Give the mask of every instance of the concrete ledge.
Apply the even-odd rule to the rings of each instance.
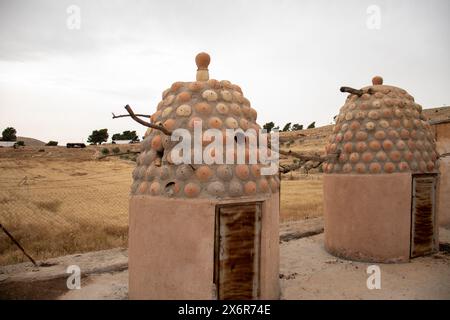
[[[128,269],[128,254],[126,249],[120,248],[107,250],[70,255],[46,260],[40,262],[41,267],[36,267],[29,263],[24,263],[0,267],[0,299],[53,299],[68,291],[66,282],[69,275],[66,271],[68,266],[72,265],[76,265],[80,267],[82,278],[93,274],[97,274],[122,271]]]

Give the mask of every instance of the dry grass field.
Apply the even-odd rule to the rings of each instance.
[[[0,148],[0,222],[24,247],[36,259],[44,259],[67,254],[127,246],[128,216],[128,197],[134,163],[114,157],[101,160],[94,159],[98,150],[91,147],[84,149],[68,149],[61,147],[45,147],[42,153],[38,148],[27,147],[16,150]],[[297,175],[292,180],[282,180],[281,211],[281,222],[322,215],[322,206],[321,179],[320,175]],[[26,257],[14,246],[4,233],[0,232],[0,265],[16,263],[26,261]]]
[[[103,249],[126,245],[127,239],[128,211],[128,198],[133,162],[121,160],[92,160],[96,150],[69,149],[52,147],[43,152],[30,148],[18,150],[0,150],[0,222],[25,248],[37,260],[77,252]],[[0,232],[0,265],[24,261],[25,257],[11,242],[4,233]]]

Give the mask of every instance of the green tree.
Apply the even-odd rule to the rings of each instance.
[[[102,142],[106,142],[109,136],[108,131],[108,129],[101,129],[99,130],[94,130],[90,136],[89,136],[87,141],[88,143],[97,144],[101,144]]]
[[[56,141],[51,141],[53,140],[49,141],[46,145],[47,146],[57,146],[58,144],[58,142]]]
[[[307,129],[315,128],[315,122],[313,122],[309,125],[308,125]]]
[[[291,127],[291,122],[290,122],[286,124],[281,131],[284,132],[290,131]]]
[[[297,123],[293,125],[292,126],[291,130],[294,131],[304,130],[303,129],[303,125],[301,125]]]
[[[264,129],[268,132],[266,133],[270,133],[275,126],[274,122],[269,122],[263,125],[263,129]]]
[[[122,133],[123,134],[117,133],[112,136],[112,139],[113,141],[118,140],[125,140],[138,141],[139,139],[139,138],[136,133],[136,131],[131,131],[127,130]]]
[[[5,141],[16,141],[17,139],[16,133],[17,133],[16,129],[15,129],[12,127],[7,127],[7,128],[3,130],[2,135],[2,140]]]

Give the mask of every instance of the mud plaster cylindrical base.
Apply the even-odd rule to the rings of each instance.
[[[324,175],[324,210],[325,232],[325,249],[330,253],[336,256],[352,260],[375,262],[409,262],[410,250],[411,204],[411,184],[412,178],[410,173],[395,173],[393,174],[367,175],[356,175],[330,174]]]
[[[260,299],[278,299],[280,295],[279,280],[279,193],[260,199],[245,199],[225,201],[177,199],[171,199],[163,197],[132,196],[130,202],[129,257],[129,299],[211,299],[215,297],[213,282],[214,262],[214,247],[215,209],[217,204],[238,203],[262,200],[261,256],[260,265]]]
[[[439,225],[446,228],[450,228],[450,156],[440,158],[440,181],[438,202],[439,202],[438,206],[439,218]]]

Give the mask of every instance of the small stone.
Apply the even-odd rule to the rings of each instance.
[[[381,170],[381,165],[378,163],[371,163],[369,166],[369,171],[372,173],[379,173]]]
[[[201,114],[208,115],[212,112],[212,108],[208,103],[204,102],[201,102],[194,105],[194,109],[199,113]]]
[[[193,82],[191,82],[188,86],[189,90],[197,92],[198,91],[199,91],[204,88],[204,86],[203,82],[197,81]]]
[[[216,92],[212,90],[206,90],[202,93],[202,97],[206,100],[210,102],[215,101],[216,101],[218,97]]]
[[[374,130],[376,126],[374,122],[367,122],[365,126],[368,131],[370,131]]]
[[[209,180],[213,174],[211,169],[207,166],[206,165],[200,167],[195,170],[195,174],[198,179],[202,182],[205,182]]]
[[[395,150],[393,152],[392,150],[389,154],[390,159],[394,162],[399,162],[401,159],[401,153],[399,151]]]
[[[209,184],[207,188],[207,192],[213,196],[222,196],[225,192],[225,187],[223,183],[217,181]]]
[[[256,183],[252,181],[248,181],[250,182],[245,183],[244,188],[244,193],[247,195],[252,195],[256,193]]]
[[[175,119],[167,119],[163,124],[163,125],[167,130],[172,131],[175,129],[176,123]]]
[[[391,173],[395,171],[395,165],[391,162],[386,162],[384,165],[384,171],[388,173]]]
[[[359,121],[353,121],[350,125],[350,129],[355,131],[359,129],[360,127],[360,125]]]
[[[198,196],[200,192],[200,188],[198,184],[190,182],[185,185],[184,190],[185,195],[190,198],[193,198]]]
[[[233,103],[229,105],[230,109],[230,110],[233,115],[237,116],[241,116],[242,112],[241,113],[241,108],[238,104],[234,103]]]
[[[163,101],[163,105],[166,106],[168,106],[175,100],[175,96],[173,95],[168,95]]]
[[[193,172],[193,170],[191,166],[186,164],[183,164],[178,167],[176,171],[176,176],[178,180],[180,180],[184,181],[188,179],[192,176]]]
[[[162,140],[161,135],[157,135],[152,139],[151,143],[151,147],[156,151],[161,151],[163,149],[162,144]]]
[[[373,110],[368,113],[368,117],[371,119],[376,120],[380,118],[380,115],[378,111],[374,110]]]
[[[249,121],[243,118],[242,118],[239,120],[239,124],[241,128],[245,131],[249,129]]]
[[[189,101],[190,99],[191,101],[191,95],[190,93],[185,91],[186,92],[183,92],[179,93],[176,99],[179,103],[184,103]]]
[[[150,193],[153,195],[159,195],[161,190],[160,185],[160,183],[159,183],[155,181],[156,182],[153,182],[150,186]]]
[[[392,141],[387,139],[388,140],[384,140],[382,144],[383,148],[383,149],[388,151],[392,149],[394,145]]]
[[[208,123],[209,127],[215,129],[220,129],[222,126],[222,120],[221,120],[217,117],[211,117],[210,119],[209,117]]]
[[[386,160],[387,158],[387,156],[385,152],[384,151],[380,151],[376,153],[376,159],[377,159],[382,162]]]
[[[240,182],[236,180],[234,180],[230,182],[229,187],[229,191],[230,195],[235,197],[240,196],[242,196],[243,192],[243,188]]]
[[[165,118],[170,115],[171,112],[172,114],[173,109],[172,107],[169,107],[165,108],[162,112],[161,117],[164,118]]]
[[[364,152],[362,155],[361,159],[366,163],[369,163],[373,160],[374,156],[372,152]]]
[[[249,177],[249,170],[248,166],[244,164],[239,164],[241,165],[237,165],[235,169],[236,175],[236,176],[242,180],[247,180]]]
[[[401,162],[398,164],[399,170],[403,172],[408,170],[409,168],[409,166],[407,162]]]
[[[359,161],[359,153],[353,152],[355,153],[351,153],[349,157],[349,160],[353,163],[355,163]]]
[[[235,121],[237,120],[231,117],[228,117],[225,121],[226,126],[229,128],[233,129],[237,129],[239,126],[237,121]]]
[[[192,112],[191,107],[190,105],[184,104],[177,108],[176,113],[177,115],[182,117],[186,117],[190,116],[191,112]]]
[[[233,170],[231,166],[227,165],[220,165],[217,169],[217,175],[221,180],[228,181],[232,179],[233,175]]]
[[[355,165],[355,170],[356,172],[361,174],[366,173],[366,165],[362,163],[359,163]]]
[[[260,191],[265,192],[266,192],[270,191],[270,187],[268,182],[266,178],[261,178],[260,180],[259,178],[258,184]]]
[[[228,102],[232,101],[233,96],[232,95],[229,91],[225,90],[224,90],[220,92],[223,100],[224,100]]]
[[[216,105],[216,109],[219,114],[227,115],[229,112],[229,107],[224,103],[219,103]]]
[[[353,132],[349,130],[345,132],[344,137],[344,141],[348,141],[352,140],[353,136]]]
[[[359,152],[364,152],[367,148],[367,144],[364,142],[357,142],[356,145],[356,150]]]
[[[362,131],[358,131],[356,134],[356,139],[360,141],[364,141],[367,140],[368,136],[368,134],[366,132]]]
[[[345,173],[350,173],[353,169],[351,164],[347,163],[343,166],[342,171]]]
[[[353,143],[349,142],[348,142],[344,144],[343,148],[346,153],[351,153],[353,150]]]
[[[137,192],[138,190],[138,194],[145,194],[147,192],[148,188],[148,183],[144,181],[145,182],[140,183]]]
[[[386,137],[386,133],[384,131],[380,130],[376,132],[375,133],[374,135],[376,139],[380,140],[384,140]]]

